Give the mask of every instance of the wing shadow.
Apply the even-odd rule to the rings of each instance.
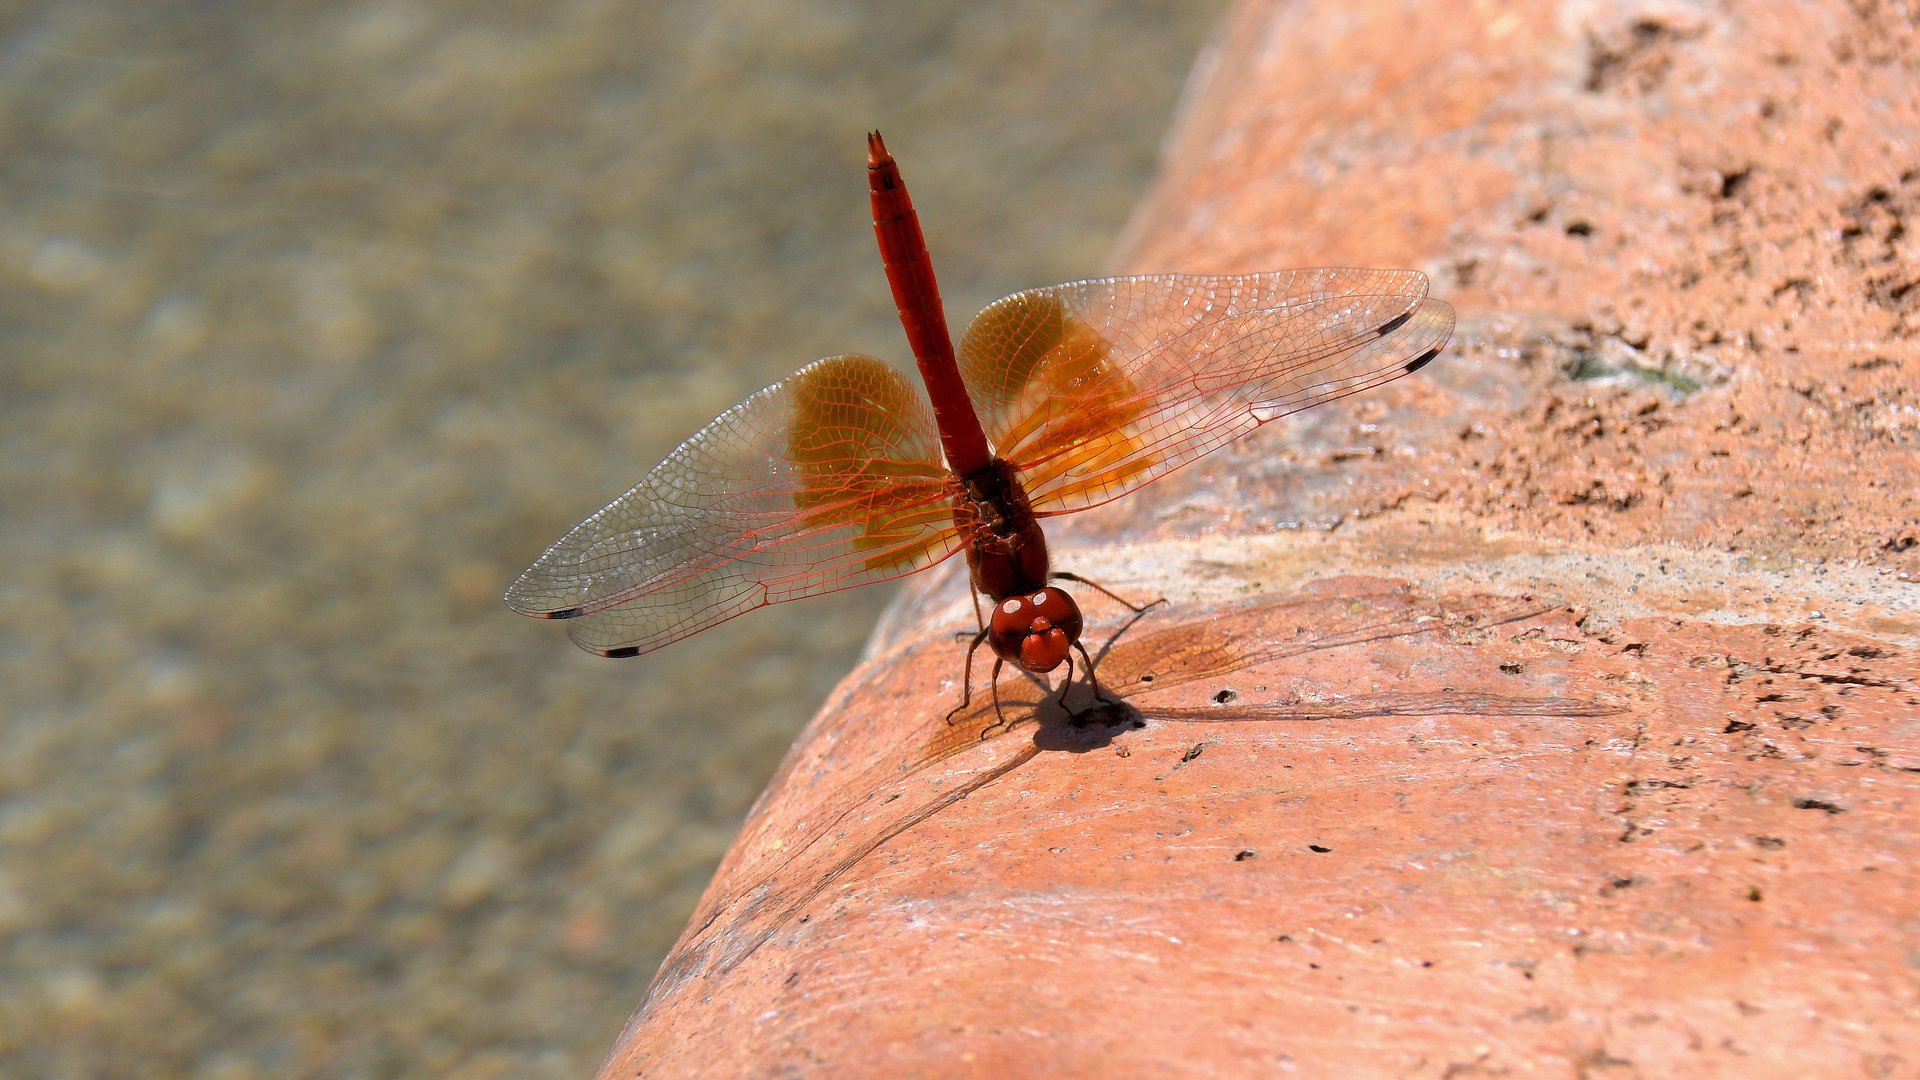
[[[706,897],[698,924],[689,928],[659,971],[634,1022],[653,1006],[704,975],[722,976],[738,967],[776,934],[811,921],[803,912],[860,862],[961,800],[1020,770],[1043,752],[1080,753],[1110,745],[1116,736],[1154,720],[1171,723],[1307,722],[1435,715],[1595,717],[1624,711],[1596,700],[1466,693],[1359,695],[1328,702],[1284,701],[1198,708],[1129,704],[1125,696],[1153,694],[1288,657],[1440,632],[1479,631],[1536,617],[1554,609],[1530,598],[1470,596],[1447,602],[1417,599],[1408,588],[1373,579],[1335,579],[1288,598],[1259,598],[1142,636],[1120,640],[1138,617],[1118,627],[1099,652],[1103,684],[1123,702],[1103,709],[1096,723],[1078,722],[1037,679],[1032,698],[1001,699],[1010,722],[1001,724],[990,701],[981,701],[948,725],[937,708],[894,740],[894,749],[825,785],[834,795],[861,792],[805,828],[756,874],[744,865],[724,865],[715,882],[746,869],[748,884]],[[791,757],[768,791],[806,784]],[[942,771],[940,765],[972,752],[982,760]],[[854,689],[855,695],[883,696],[889,688],[876,683]],[[750,845],[745,833],[735,848]]]

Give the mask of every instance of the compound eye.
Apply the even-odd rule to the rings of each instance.
[[[1059,625],[1078,612],[1077,606],[1065,592],[1056,588],[1049,587],[1027,598],[1036,615],[1044,615]]]
[[[1025,596],[1014,596],[1002,600],[993,607],[989,627],[989,642],[996,654],[1005,659],[1018,661],[1020,642],[1029,632],[1033,611]]]

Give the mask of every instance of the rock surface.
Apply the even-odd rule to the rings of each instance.
[[[1197,74],[1162,177],[1116,257],[1118,271],[1236,272],[1315,263],[1423,266],[1462,316],[1452,349],[1417,377],[1270,428],[1126,501],[1060,522],[1055,565],[1170,604],[1128,624],[1098,599],[1087,605],[1104,681],[1134,710],[1113,728],[1079,732],[1024,681],[1006,680],[1009,727],[981,705],[948,727],[968,611],[957,566],[919,582],[787,757],[602,1075],[1179,1075],[1920,1076],[1920,878],[1913,824],[1920,801],[1920,367],[1919,106],[1915,26],[1895,7],[1830,3],[1728,10],[1671,3],[1304,5],[1249,1],[1239,6]]]

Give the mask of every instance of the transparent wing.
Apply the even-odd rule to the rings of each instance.
[[[514,583],[505,600],[515,611],[541,617],[571,619],[570,634],[581,647],[603,655],[628,656],[653,650],[757,607],[898,577],[932,565],[956,551],[961,541],[950,511],[948,480],[930,407],[908,379],[871,356],[845,355],[821,360],[736,405],[682,444],[635,488],[569,532]]]
[[[1414,270],[1311,269],[1242,276],[1159,275],[1078,282],[1015,294],[990,305],[968,326],[958,349],[962,374],[995,452],[1018,467],[1037,514],[1060,514],[1105,503],[1235,440],[1265,422],[1390,381],[1429,362],[1450,339],[1455,319],[1450,305],[1426,298],[1427,278]]]

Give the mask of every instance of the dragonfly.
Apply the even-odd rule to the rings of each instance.
[[[691,436],[629,491],[561,537],[511,585],[504,601],[522,615],[567,620],[571,639],[586,650],[610,658],[647,654],[757,608],[914,574],[965,552],[978,629],[967,652],[959,713],[971,702],[973,657],[984,642],[996,657],[989,677],[997,713],[1003,664],[1040,676],[1067,665],[1058,703],[1064,708],[1078,650],[1096,700],[1108,705],[1081,637],[1085,619],[1061,581],[1087,585],[1138,611],[1144,610],[1091,581],[1052,568],[1041,521],[1116,500],[1277,419],[1381,385],[1429,364],[1450,342],[1455,316],[1418,271],[1324,268],[1225,276],[1174,274],[1112,277],[1028,290],[991,303],[953,344],[923,231],[895,160],[875,131],[868,136],[868,175],[874,228],[890,288],[925,391],[881,359],[859,354],[827,356],[747,398]]]

